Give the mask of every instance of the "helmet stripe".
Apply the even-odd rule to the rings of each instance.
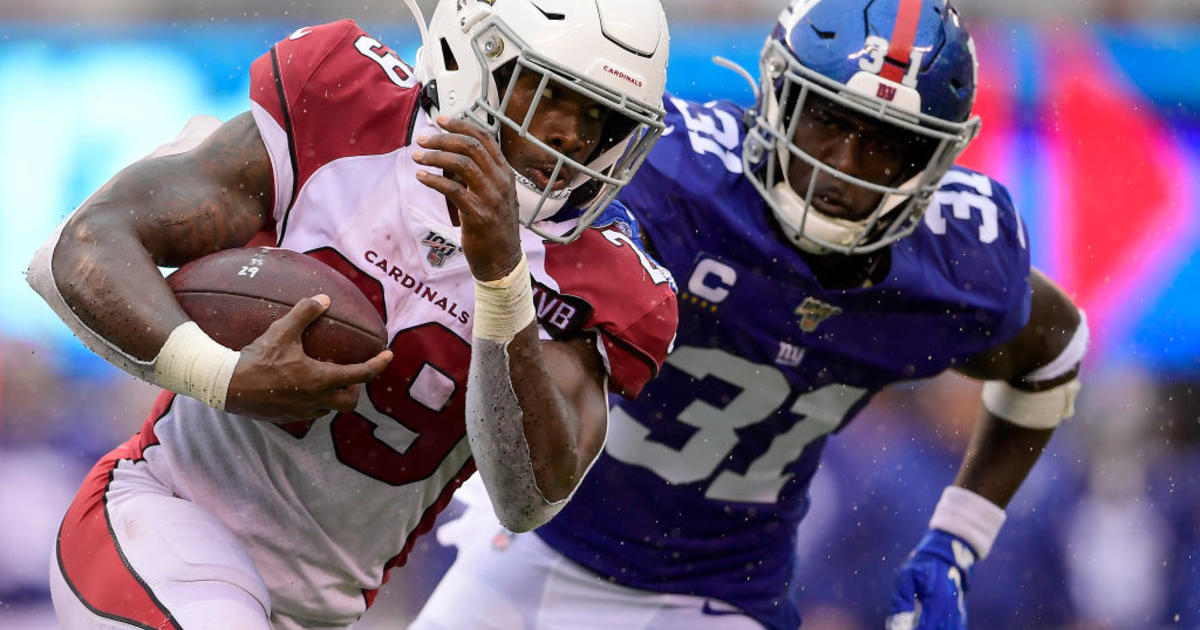
[[[885,78],[897,82],[901,82],[910,62],[911,51],[915,40],[923,0],[900,0],[898,11],[884,65],[879,74]]]

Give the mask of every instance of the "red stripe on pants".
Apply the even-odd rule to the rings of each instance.
[[[136,451],[135,438],[106,455],[89,473],[66,514],[59,532],[57,547],[58,562],[67,583],[78,598],[93,612],[101,616],[156,630],[181,630],[174,619],[127,562],[110,526],[105,498],[112,472],[119,460],[128,459]]]

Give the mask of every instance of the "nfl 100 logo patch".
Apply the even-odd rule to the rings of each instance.
[[[461,246],[433,230],[430,230],[422,240],[422,244],[429,248],[427,255],[428,262],[434,267],[442,267],[445,261],[455,254],[462,251]]]
[[[803,332],[810,333],[814,332],[821,323],[827,319],[841,313],[842,309],[837,306],[823,302],[809,296],[795,309],[794,314],[800,317],[800,326]]]

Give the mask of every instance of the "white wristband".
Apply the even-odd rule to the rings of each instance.
[[[944,491],[930,521],[930,528],[941,530],[959,537],[969,543],[981,561],[988,554],[1006,518],[1004,510],[985,498],[969,490],[956,486],[948,486]]]
[[[194,321],[187,321],[173,330],[156,357],[153,364],[155,384],[174,392],[191,397],[219,410],[224,410],[228,388],[235,368],[240,358],[240,353],[223,346],[204,333]]]
[[[522,253],[519,263],[510,273],[503,278],[491,281],[475,280],[475,319],[473,327],[473,335],[480,338],[496,340],[506,343],[510,341],[522,330],[535,320],[535,314],[531,281],[526,256]]]

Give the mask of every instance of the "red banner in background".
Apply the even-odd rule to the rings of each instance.
[[[980,37],[980,90],[974,111],[983,119],[982,132],[959,162],[989,174],[1009,187],[1031,230],[1035,262],[1066,289],[1089,314],[1095,358],[1127,340],[1133,326],[1168,285],[1196,244],[1197,234],[1190,169],[1181,146],[1151,104],[1129,84],[1104,47],[1089,33],[1079,29],[1047,28],[1020,42],[1008,31],[992,30]],[[1017,65],[1034,69],[1038,76],[1019,76]],[[1034,54],[1034,64],[1018,64],[1019,54]],[[1036,50],[1017,52],[1023,42],[1032,43]],[[1017,112],[1022,102],[1029,102],[1033,112]],[[1016,94],[1019,88],[1033,94]]]

